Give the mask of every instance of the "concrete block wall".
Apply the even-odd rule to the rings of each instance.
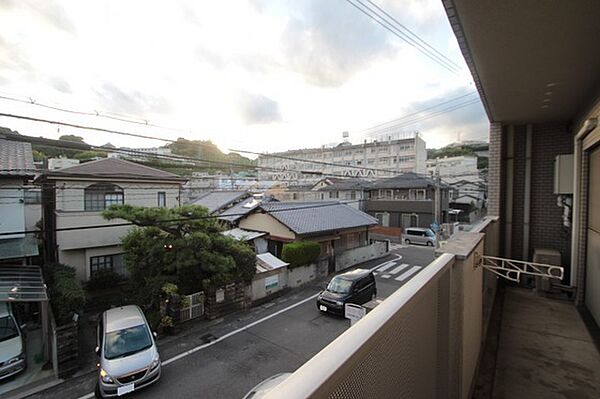
[[[493,216],[501,216],[501,199],[502,197],[501,182],[502,135],[503,129],[502,124],[497,122],[490,123],[489,140],[490,140],[489,147],[488,182],[488,215]]]

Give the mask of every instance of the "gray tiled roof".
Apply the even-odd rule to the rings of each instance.
[[[354,190],[364,190],[370,188],[371,182],[367,180],[361,179],[338,179],[337,181],[330,185],[322,188],[318,191],[333,191]]]
[[[190,202],[189,204],[203,206],[208,208],[209,213],[214,213],[249,195],[246,191],[212,191],[199,198]]]
[[[250,212],[262,203],[273,201],[273,199],[270,195],[261,200],[258,200],[252,197],[245,199],[231,207],[219,214],[219,219],[234,223]]]
[[[407,189],[416,188],[414,189],[432,187],[436,185],[432,178],[423,176],[410,172],[411,173],[406,173],[390,178],[385,178],[377,180],[370,185],[369,189],[400,189],[409,188]],[[444,188],[445,184],[441,184]]]
[[[35,176],[35,167],[32,152],[32,148],[30,143],[0,139],[0,176]]]
[[[260,207],[291,230],[297,234],[307,234],[354,228],[375,225],[377,224],[377,219],[363,212],[346,205],[339,202],[319,201],[321,202],[275,202],[263,203]]]
[[[77,165],[48,172],[45,176],[56,177],[64,176],[75,177],[87,177],[91,176],[95,177],[118,178],[127,178],[147,180],[163,180],[184,181],[186,180],[175,174],[129,161],[116,158],[104,158],[104,159],[88,162]]]

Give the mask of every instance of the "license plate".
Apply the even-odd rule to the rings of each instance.
[[[120,396],[134,391],[134,385],[133,383],[118,387],[117,391],[117,395]]]
[[[323,305],[320,305],[319,308],[321,311],[327,311],[327,307]]]

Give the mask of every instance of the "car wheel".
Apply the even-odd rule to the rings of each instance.
[[[427,246],[433,247],[433,242],[428,241],[427,244]]]
[[[406,239],[405,242],[405,244],[410,245],[411,243],[409,239]]]
[[[96,384],[94,392],[94,396],[97,398],[103,398],[99,387],[99,383],[96,383]]]

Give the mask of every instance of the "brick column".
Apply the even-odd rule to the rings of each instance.
[[[501,180],[502,139],[502,124],[498,122],[490,122],[489,141],[489,153],[488,176],[488,215],[493,216],[501,216],[501,206],[500,206],[502,197]]]

